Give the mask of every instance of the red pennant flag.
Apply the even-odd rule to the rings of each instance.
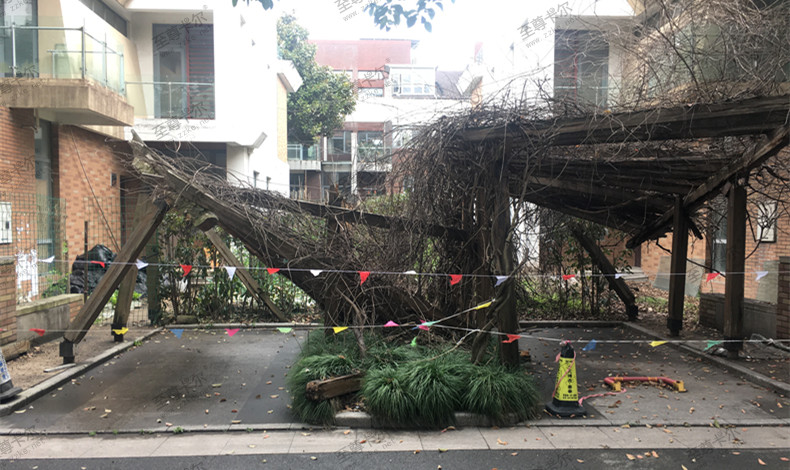
[[[101,261],[91,261],[92,264],[97,264],[101,266],[103,268],[105,268],[105,263]]]
[[[711,281],[720,275],[720,273],[719,272],[715,272],[713,273],[708,273],[706,278],[706,282],[710,282]]]
[[[458,274],[450,274],[450,286],[458,284],[461,280],[463,276],[464,275]]]
[[[192,265],[188,265],[180,264],[180,268],[181,267],[183,271],[183,276],[181,277],[186,277],[190,272],[192,268]]]
[[[280,269],[281,268],[268,268],[266,269],[268,273],[268,274],[273,275],[277,273]]]
[[[32,331],[36,333],[40,336],[42,336],[45,334],[45,330],[44,329],[36,328],[30,328],[30,331]]]
[[[574,274],[570,274],[566,275],[562,275],[562,279],[565,281],[567,281],[576,277],[576,275]]]
[[[364,284],[370,274],[370,272],[368,271],[359,271],[360,279],[360,285]]]
[[[520,335],[514,334],[507,334],[507,340],[503,340],[502,343],[511,343],[518,340],[520,337]]]

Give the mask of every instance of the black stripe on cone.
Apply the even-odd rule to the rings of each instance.
[[[557,377],[556,390],[551,402],[547,403],[545,408],[550,414],[561,417],[580,417],[586,415],[586,411],[579,403],[576,372],[575,367],[575,353],[569,341],[565,341],[562,346]]]

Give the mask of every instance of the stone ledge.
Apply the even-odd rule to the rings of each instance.
[[[63,294],[57,296],[38,300],[23,304],[17,306],[16,310],[17,316],[23,316],[43,310],[60,306],[78,301],[82,304],[83,294]]]

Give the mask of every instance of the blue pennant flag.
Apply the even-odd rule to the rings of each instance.
[[[179,339],[180,339],[182,335],[184,330],[182,329],[171,329],[170,331]]]
[[[588,342],[588,344],[581,350],[586,351],[591,351],[595,349],[597,343],[595,339],[593,339]]]

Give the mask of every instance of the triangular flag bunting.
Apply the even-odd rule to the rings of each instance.
[[[129,331],[127,327],[123,327],[119,329],[113,329],[112,332],[117,335],[123,335]]]
[[[762,278],[766,276],[769,273],[766,271],[757,271],[756,274],[756,279],[754,280],[758,281]]]
[[[360,285],[364,284],[370,274],[370,272],[368,271],[359,271],[360,279]]]
[[[183,329],[171,329],[170,331],[173,333],[176,338],[180,339],[184,331]]]
[[[615,279],[619,279],[621,278],[623,274],[621,273],[616,273],[614,277]]]
[[[148,265],[148,263],[138,259],[135,264],[138,270],[141,270],[147,267]]]
[[[576,277],[576,275],[574,274],[568,274],[566,275],[562,275],[562,280],[567,281]]]
[[[333,327],[333,330],[335,334],[337,334],[343,331],[348,329],[349,328],[344,326],[342,327]]]
[[[507,339],[502,341],[504,343],[511,343],[520,339],[521,336],[517,334],[507,334]]]
[[[310,270],[311,274],[315,277],[319,276],[323,271],[321,270]]]
[[[267,270],[268,274],[273,275],[277,273],[280,269],[281,268],[266,268],[266,272]]]
[[[417,345],[417,337],[414,337],[411,342],[410,344],[412,347],[416,347]]]
[[[103,268],[105,268],[105,263],[101,261],[97,261],[93,260],[89,262],[92,264],[97,264],[101,266]]]
[[[479,310],[485,308],[486,308],[492,305],[493,301],[489,301],[487,302],[476,306],[471,310]]]
[[[233,279],[237,268],[236,267],[226,266],[225,265],[225,269],[228,275],[231,280]]]
[[[418,327],[419,329],[427,331],[429,328],[430,327],[439,322],[437,321],[431,321],[429,322],[424,322],[420,325]]]
[[[190,265],[180,264],[181,269],[182,267],[183,273],[182,277],[186,277],[190,272],[192,268],[192,265]]]
[[[711,281],[720,275],[720,273],[716,272],[712,273],[708,273],[706,277],[706,282],[710,282]]]
[[[667,341],[652,341],[649,346],[656,347],[667,343]]]
[[[712,348],[721,344],[723,343],[721,341],[709,340],[704,350],[706,351]]]
[[[39,261],[45,263],[50,264],[48,263],[53,263],[55,258],[54,256],[50,256],[50,257],[44,259],[40,259]]]
[[[463,276],[464,275],[458,274],[450,274],[450,286],[458,284],[461,280]]]
[[[417,273],[417,272],[413,270],[410,270],[406,271],[402,274],[412,275],[416,275]]]
[[[520,335],[516,334],[507,334],[507,339],[502,341],[502,343],[512,343],[520,338]]]
[[[226,333],[227,332],[229,337],[231,337],[235,335],[239,330],[238,328],[234,329],[226,329]]]
[[[497,287],[499,286],[509,278],[509,276],[501,276],[497,275],[496,277],[495,275],[496,281],[495,287]]]
[[[284,333],[289,333],[293,330],[292,328],[280,327],[281,328],[277,328],[279,332]]]
[[[386,327],[396,327],[400,325],[396,323],[395,322],[390,320],[383,326]]]
[[[595,339],[593,339],[581,350],[586,351],[591,351],[595,349],[597,343]]]
[[[45,334],[45,330],[44,329],[36,328],[30,328],[29,332],[30,331],[37,333],[39,336],[43,336]]]

